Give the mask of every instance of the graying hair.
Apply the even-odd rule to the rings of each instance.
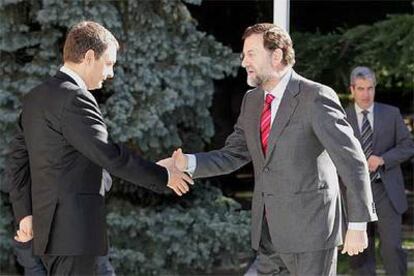
[[[351,85],[354,85],[356,80],[361,78],[364,79],[369,79],[373,81],[373,85],[376,86],[376,77],[374,72],[370,68],[362,66],[358,66],[353,69],[350,76],[350,81]]]

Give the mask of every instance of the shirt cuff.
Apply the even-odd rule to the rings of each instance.
[[[185,154],[187,157],[187,168],[188,169],[184,170],[192,176],[195,171],[196,167],[196,158],[194,154]]]
[[[348,225],[348,229],[353,230],[366,231],[367,227],[367,223],[365,222],[349,222]]]
[[[167,180],[167,186],[169,182],[170,184],[170,173],[168,169],[166,168],[165,168],[167,172],[168,177]]]

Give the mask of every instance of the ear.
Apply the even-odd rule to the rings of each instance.
[[[95,55],[94,50],[90,49],[85,53],[84,60],[86,63],[87,64],[91,64],[95,59]]]
[[[283,51],[280,49],[278,48],[274,50],[272,54],[272,63],[274,66],[278,66],[278,65],[282,64],[283,55]]]
[[[351,94],[351,98],[353,99],[354,98],[355,90],[354,86],[352,85],[349,86],[349,87]]]

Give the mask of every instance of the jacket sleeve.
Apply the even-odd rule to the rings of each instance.
[[[97,104],[92,95],[88,91],[79,90],[71,95],[70,95],[62,113],[62,131],[63,135],[72,146],[93,162],[106,169],[112,174],[130,182],[148,189],[158,192],[170,191],[166,186],[168,181],[168,175],[166,169],[151,162],[145,160],[127,148],[120,144],[115,144],[108,141],[108,136],[107,129]]]
[[[248,94],[246,94],[242,103],[241,112],[235,125],[234,130],[227,138],[224,147],[218,150],[214,150],[209,152],[195,154],[196,158],[196,168],[193,175],[194,178],[217,176],[230,173],[238,169],[251,161],[251,157],[247,147],[244,131],[243,122],[243,115],[246,98]]]
[[[384,169],[386,170],[400,165],[400,164],[414,156],[414,143],[408,129],[405,125],[399,110],[396,110],[394,117],[394,128],[395,138],[395,146],[391,148],[381,155],[384,160]]]
[[[352,128],[348,123],[343,109],[335,92],[331,89],[327,87],[321,87],[313,101],[310,116],[314,133],[325,148],[334,163],[338,173],[342,181],[346,188],[346,197],[348,209],[348,218],[350,222],[366,222],[376,220],[375,210],[372,195],[367,164],[360,144],[353,134]]]
[[[10,151],[7,157],[5,175],[6,190],[9,194],[16,223],[19,223],[22,218],[32,214],[31,197],[31,179],[29,162],[29,158],[21,126],[20,118],[16,134],[10,144]]]

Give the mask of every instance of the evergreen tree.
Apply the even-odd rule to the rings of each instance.
[[[21,100],[26,93],[49,76],[54,75],[61,65],[64,39],[68,28],[82,20],[92,20],[100,23],[113,32],[120,42],[120,49],[114,79],[105,83],[103,91],[94,92],[105,98],[101,106],[113,141],[127,143],[145,157],[154,160],[169,155],[175,147],[183,146],[187,151],[201,150],[215,132],[209,110],[214,90],[213,81],[236,73],[239,62],[237,55],[210,36],[197,30],[197,23],[191,16],[186,5],[200,4],[202,0],[126,0],[110,1],[76,0],[0,0],[0,72],[1,76],[0,91],[0,185],[5,184],[3,175],[9,142],[13,137],[21,107]],[[192,266],[199,270],[208,269],[217,264],[220,258],[229,263],[237,261],[237,257],[221,258],[225,256],[236,256],[236,252],[248,248],[248,213],[236,210],[237,203],[232,203],[216,190],[203,190],[194,193],[196,198],[182,201],[167,196],[149,197],[142,196],[141,192],[131,194],[140,198],[132,204],[126,202],[125,195],[138,190],[135,186],[114,184],[112,193],[121,196],[112,200],[109,217],[110,233],[116,233],[111,237],[112,253],[118,273],[157,275]],[[6,195],[2,193],[0,203],[1,207],[0,236],[0,269],[11,272],[14,260],[11,245],[12,234],[10,207]],[[174,235],[181,232],[180,228],[170,233],[162,229],[190,223],[188,231],[190,245],[180,248]],[[149,246],[141,248],[133,246],[141,243],[133,232],[136,227],[148,227],[154,232],[142,233],[143,241],[148,240]],[[229,240],[231,245],[215,241],[220,236]],[[210,237],[199,235],[209,225]],[[177,252],[188,256],[184,259],[175,257]],[[202,241],[204,249],[196,248]],[[130,212],[140,212],[138,217]],[[164,250],[174,245],[174,250]],[[122,232],[129,225],[134,227]],[[192,216],[200,218],[193,221]],[[128,259],[134,262],[122,262]],[[207,201],[202,198],[210,196]],[[197,204],[201,200],[205,203]],[[136,243],[129,243],[135,239]]]
[[[108,98],[101,107],[108,125],[111,138],[117,142],[127,142],[145,156],[155,159],[179,146],[184,146],[187,151],[201,150],[203,146],[215,134],[209,111],[214,90],[213,81],[235,73],[239,62],[235,54],[212,37],[197,30],[197,23],[190,15],[183,1],[176,0],[140,1],[99,1],[77,0],[72,1],[50,0],[9,0],[0,2],[0,16],[2,20],[0,28],[1,43],[0,48],[1,53],[0,68],[2,79],[0,86],[0,129],[2,133],[0,144],[2,151],[0,157],[0,169],[4,168],[4,159],[20,109],[22,96],[48,76],[55,74],[62,62],[61,54],[66,30],[72,25],[82,20],[93,20],[101,23],[114,33],[121,45],[113,81],[105,85],[104,93]],[[201,1],[187,0],[187,4],[200,4]]]

